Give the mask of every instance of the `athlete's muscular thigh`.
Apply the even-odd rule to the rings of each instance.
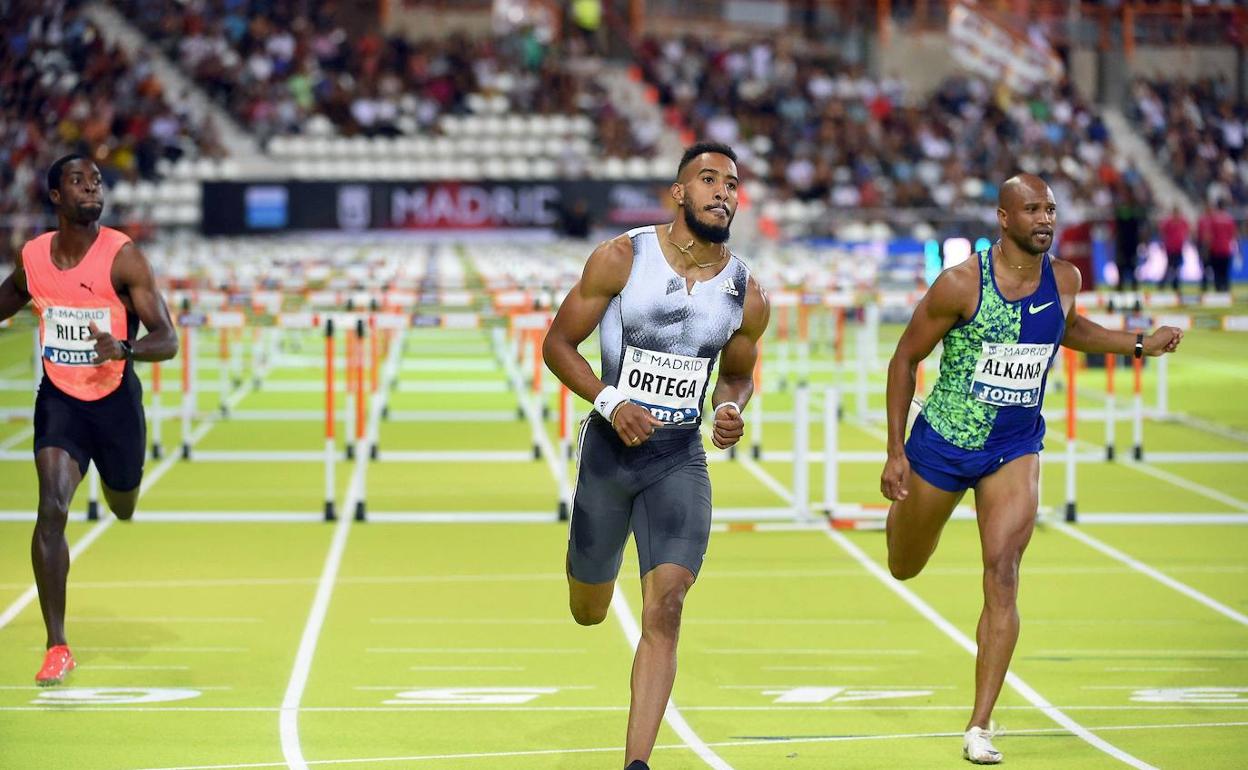
[[[82,478],[78,463],[67,451],[59,447],[48,446],[41,449],[36,453],[35,460],[39,489],[39,517],[64,515]]]
[[[998,470],[980,480],[975,491],[984,563],[986,568],[1005,562],[1016,563],[1029,541],[1034,528],[1038,505],[1039,454],[1031,453],[1007,462]]]
[[[912,467],[907,480],[908,495],[904,499],[892,502],[887,519],[887,536],[889,568],[894,577],[904,580],[917,575],[927,563],[937,544],[944,526],[965,492],[951,492],[938,488],[924,480]]]

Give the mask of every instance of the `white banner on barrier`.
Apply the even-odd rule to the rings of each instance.
[[[408,308],[413,307],[416,303],[417,297],[415,292],[394,290],[386,293],[384,299],[385,306],[394,307]]]
[[[196,309],[203,311],[218,309],[222,307],[226,306],[228,298],[225,293],[213,291],[197,291],[194,296],[192,302]]]
[[[495,294],[493,300],[494,305],[499,308],[507,308],[530,307],[532,300],[527,292],[511,290],[513,291],[500,291]]]
[[[1211,293],[1203,296],[1201,300],[1201,304],[1206,307],[1232,307],[1232,296],[1228,293]]]
[[[1145,296],[1144,306],[1148,308],[1169,308],[1181,306],[1181,301],[1179,295],[1174,292],[1157,292],[1150,293]]]
[[[1193,324],[1191,315],[1159,315],[1154,318],[1154,327],[1169,326],[1173,326],[1185,331],[1190,330]]]
[[[474,313],[451,313],[443,316],[441,327],[451,329],[464,329],[479,328],[480,324],[480,318],[478,314]]]
[[[303,329],[319,327],[319,319],[315,314],[307,312],[293,312],[291,313],[281,313],[276,316],[276,325],[281,328],[299,328]]]
[[[550,314],[541,312],[515,314],[512,318],[512,329],[525,330],[537,329],[545,330],[549,324],[550,318]]]
[[[334,308],[340,306],[340,294],[335,291],[326,291],[322,290],[309,293],[307,300],[309,305],[315,307]]]
[[[220,329],[231,328],[242,328],[245,324],[245,317],[242,312],[234,311],[218,311],[207,314],[206,326],[210,328]]]
[[[848,308],[857,306],[857,298],[853,292],[845,291],[839,291],[837,292],[830,292],[824,295],[823,303],[826,307],[839,308]]]
[[[799,296],[796,292],[779,291],[777,292],[768,292],[769,303],[772,308],[783,307],[793,307],[798,304]]]
[[[1222,327],[1224,331],[1248,332],[1248,316],[1244,315],[1229,315],[1222,318]]]
[[[906,291],[881,291],[878,295],[878,301],[880,306],[884,308],[914,308],[923,296],[922,292]]]
[[[284,299],[282,292],[270,291],[257,291],[252,294],[251,301],[253,307],[262,310],[267,313],[274,314],[280,312]]]
[[[407,328],[410,324],[410,318],[407,314],[397,313],[381,313],[373,316],[376,328],[381,329],[395,330]]]
[[[1090,321],[1110,330],[1123,330],[1125,327],[1125,317],[1120,315],[1103,313],[1088,313],[1085,317]]]
[[[450,307],[470,307],[473,303],[473,296],[471,292],[465,291],[445,291],[440,293],[439,302],[440,305]]]

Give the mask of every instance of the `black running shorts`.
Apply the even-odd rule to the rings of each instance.
[[[121,383],[115,391],[97,401],[84,401],[65,394],[45,376],[40,385],[35,405],[34,424],[34,450],[36,454],[45,447],[57,447],[65,450],[77,462],[80,472],[85,475],[90,461],[94,461],[103,484],[112,490],[122,492],[134,489],[141,482],[146,451],[146,425],[142,402],[142,388],[138,378],[128,366]]]
[[[664,562],[681,565],[697,576],[708,545],[711,520],[711,490],[701,435],[696,428],[659,428],[651,438],[637,447],[626,447],[608,422],[594,415],[582,427],[577,485],[574,493],[569,536],[569,563],[571,575],[583,583],[605,583],[617,577],[629,531],[634,534],[642,576]]]

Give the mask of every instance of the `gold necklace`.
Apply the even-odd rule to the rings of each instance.
[[[720,255],[714,260],[707,263],[699,263],[692,253],[692,248],[697,239],[692,239],[687,246],[682,246],[671,239],[672,226],[670,223],[667,229],[667,242],[676,248],[691,262],[696,266],[700,268],[705,268],[713,266],[723,260],[723,253],[724,247],[720,243]]]
[[[998,243],[997,249],[999,254],[1002,258],[1002,260],[1007,266],[1017,270],[1023,270],[1034,266],[1032,265],[1014,265],[1008,262],[1005,258],[1003,250]]]

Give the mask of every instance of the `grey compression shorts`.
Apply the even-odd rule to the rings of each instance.
[[[584,583],[604,583],[615,579],[620,569],[624,549],[630,530],[634,533],[642,576],[663,563],[678,564],[698,575],[708,545],[711,520],[711,488],[700,433],[696,428],[659,428],[651,438],[637,447],[627,447],[606,421],[594,415],[582,426],[579,467],[569,532],[569,566],[572,577]]]

